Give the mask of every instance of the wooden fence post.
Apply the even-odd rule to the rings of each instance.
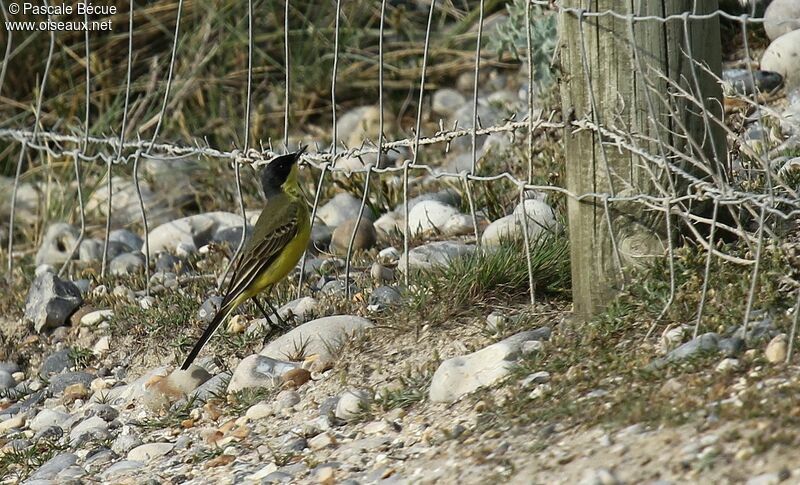
[[[604,0],[564,0],[559,20],[560,38],[561,95],[565,127],[566,188],[574,194],[603,194],[611,198],[647,194],[665,199],[685,192],[689,182],[667,164],[704,178],[725,164],[725,138],[721,125],[722,115],[720,25],[718,16],[690,19],[681,14],[703,14],[717,11],[717,0],[655,0],[631,2]],[[626,269],[654,257],[663,257],[672,235],[666,234],[665,212],[637,201],[612,201],[600,195],[568,200],[568,216],[571,251],[574,312],[583,319],[605,309],[625,282]],[[697,171],[695,160],[710,169]],[[654,16],[667,21],[630,18]]]

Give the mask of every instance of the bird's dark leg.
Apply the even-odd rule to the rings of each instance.
[[[278,327],[283,330],[287,330],[289,327],[286,322],[282,319],[277,311],[272,305],[269,299],[265,299],[277,322],[273,322],[273,319],[269,317],[266,311],[257,297],[253,297],[253,300],[265,318],[269,323],[274,323]]]

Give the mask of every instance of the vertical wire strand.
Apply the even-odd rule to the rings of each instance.
[[[74,170],[75,172],[80,223],[79,235],[69,257],[65,261],[62,265],[58,273],[59,277],[62,276],[71,261],[80,247],[85,237],[86,230],[85,209],[83,200],[80,159],[80,153],[86,154],[88,147],[90,119],[90,91],[91,72],[89,59],[90,53],[89,31],[87,28],[84,32],[85,54],[85,102],[84,125],[84,133],[83,142],[79,150],[75,150],[73,154]],[[84,22],[88,23],[88,13],[84,12]]]
[[[179,0],[176,15],[176,24],[173,37],[173,42],[164,96],[155,129],[152,136],[149,144],[145,151],[145,155],[149,155],[159,134],[166,111],[170,94],[173,77],[179,37],[183,4],[183,0]],[[145,292],[146,296],[150,297],[150,259],[149,226],[140,184],[139,179],[139,170],[140,152],[137,150],[134,160],[133,173],[134,182],[137,195],[143,224],[145,257]]]
[[[788,350],[786,358],[786,364],[790,363],[793,355],[797,329],[798,323],[800,319],[800,288],[797,291],[797,301],[794,307],[793,321],[790,333],[789,340]]]
[[[333,154],[332,167],[335,168],[337,156],[336,155],[338,148],[337,124],[336,95],[336,86],[338,70],[339,52],[340,23],[341,9],[341,0],[337,0],[336,7],[334,50],[334,55],[332,71],[331,88],[332,132],[332,136],[331,153]]]
[[[702,285],[700,301],[698,307],[696,320],[693,335],[695,339],[698,335],[707,295],[708,284],[710,277],[710,272],[713,256],[714,241],[719,204],[719,200],[715,197],[714,202],[709,237],[709,247],[705,265],[703,285]]]
[[[22,142],[15,172],[14,183],[12,191],[11,203],[9,220],[8,241],[8,263],[7,268],[9,280],[13,269],[13,251],[14,229],[17,196],[21,173],[22,166],[27,150],[28,140]],[[38,136],[43,98],[49,74],[53,56],[55,43],[55,31],[51,31],[49,47],[41,84],[37,98],[31,141],[35,142]],[[44,6],[48,5],[47,0],[43,0]],[[51,17],[48,13],[48,21]],[[4,64],[8,61],[6,57]]]
[[[527,183],[531,184],[533,179],[533,86],[532,46],[531,17],[532,2],[528,1],[526,5],[525,13],[526,31],[527,59],[528,67],[528,93],[527,97],[528,117],[527,150]]]
[[[134,2],[129,2],[129,22],[127,66],[126,73],[126,85],[122,117],[122,121],[116,158],[117,163],[121,162],[123,148],[125,141],[125,135],[127,127],[128,111],[130,97],[131,83],[133,32],[134,8]],[[103,250],[101,269],[101,278],[105,278],[108,262],[108,251],[110,238],[113,196],[112,171],[113,160],[109,158],[107,164],[107,194],[108,196],[106,208],[107,212]]]
[[[409,280],[409,252],[410,248],[409,221],[409,167],[415,165],[418,160],[421,131],[421,124],[428,57],[433,14],[435,9],[436,0],[431,0],[426,29],[421,70],[420,86],[420,90],[416,116],[414,137],[414,146],[411,162],[405,161],[403,167],[403,195],[404,217],[404,257],[405,261],[404,276],[404,284],[408,288]]]
[[[354,226],[350,236],[346,255],[345,268],[346,297],[348,301],[351,296],[350,273],[353,248],[354,243],[365,208],[369,193],[369,187],[371,175],[373,167],[371,163],[367,167],[363,195],[355,225]]]
[[[285,0],[284,19],[284,44],[285,74],[284,113],[284,124],[283,139],[284,149],[287,154],[289,151],[289,119],[290,97],[290,73],[291,69],[290,58],[289,35],[289,20],[290,0]]]
[[[382,167],[384,135],[384,38],[385,16],[386,0],[382,0],[381,4],[379,34],[379,138],[378,143],[377,166],[378,168]]]
[[[522,222],[523,238],[525,250],[528,278],[530,298],[530,302],[531,306],[535,306],[536,302],[535,293],[535,284],[534,280],[531,255],[530,236],[528,230],[528,218],[525,206],[525,184],[519,184],[520,198],[520,203],[523,209],[522,214]]]
[[[2,87],[3,87],[11,50],[13,43],[13,31],[9,29],[6,30],[7,39],[5,52],[3,60],[2,65],[0,65],[0,94],[2,91]],[[0,9],[2,12],[3,18],[5,22],[9,22],[8,16],[4,1],[0,0]]]
[[[475,53],[473,84],[472,128],[471,133],[471,169],[470,174],[475,174],[477,163],[477,135],[476,135],[478,124],[478,93],[481,51],[481,46],[483,29],[484,11],[484,1],[480,0],[479,6],[478,30]]]
[[[328,170],[329,166],[328,162],[324,162],[321,167],[321,171],[318,184],[315,192],[315,196],[312,208],[311,219],[311,231],[313,234],[313,227],[316,220],[316,215],[320,199],[326,173]],[[305,270],[307,259],[307,249],[304,251],[300,261],[300,270],[297,293],[297,298],[300,298],[302,294],[302,288],[305,277]]]

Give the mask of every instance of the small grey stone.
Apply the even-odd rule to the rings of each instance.
[[[757,87],[758,91],[768,93],[780,87],[783,81],[783,77],[776,72],[760,70],[736,69],[727,69],[723,71],[723,80],[727,88],[741,95],[753,95],[756,91],[753,86]],[[755,80],[755,85],[752,81]]]
[[[72,282],[79,290],[82,298],[85,298],[89,291],[91,285],[91,281],[87,279],[79,279]]]
[[[336,280],[329,281],[321,288],[320,293],[328,296],[343,295],[346,293],[346,289],[344,281],[338,279],[334,279]],[[358,293],[360,289],[356,284],[351,282],[350,285],[350,294]]]
[[[78,372],[67,372],[55,375],[50,380],[49,390],[55,395],[60,395],[69,385],[83,383],[88,389],[95,376],[86,372],[76,371]]]
[[[105,242],[101,240],[89,238],[82,241],[78,252],[79,261],[91,262],[102,261]],[[111,260],[116,257],[131,250],[126,245],[119,242],[115,242],[109,241],[107,257],[107,260]]]
[[[128,229],[118,229],[110,232],[109,235],[109,241],[121,243],[127,247],[127,251],[141,251],[144,242],[142,238]]]
[[[465,256],[475,251],[475,246],[469,245],[455,241],[437,241],[413,248],[409,253],[408,260],[408,267],[411,269],[418,269],[425,270],[437,267],[447,267],[453,259]],[[405,255],[403,255],[398,264],[398,269],[405,272],[406,262]]]
[[[9,374],[13,374],[20,371],[20,367],[16,362],[10,361],[0,361],[0,370],[8,373]]]
[[[62,429],[66,429],[70,426],[72,419],[71,415],[65,412],[45,408],[38,413],[28,424],[30,429],[36,432],[53,426],[57,426]]]
[[[307,439],[293,435],[289,435],[285,440],[281,446],[281,451],[285,453],[297,453],[301,452],[308,447]]]
[[[68,281],[63,281],[54,274],[47,272],[36,277],[27,295],[25,306],[25,318],[33,323],[36,331],[40,332],[45,329],[54,328],[64,325],[69,317],[83,302],[80,292],[74,284]]]
[[[29,395],[22,401],[12,405],[7,408],[0,411],[0,422],[10,418],[20,413],[26,413],[35,405],[39,403],[45,398],[45,391],[38,391]]]
[[[231,380],[232,374],[229,370],[215,375],[192,391],[190,395],[199,401],[204,402],[215,395],[221,395],[225,393],[227,384]],[[176,402],[176,406],[180,406],[185,404],[186,400],[180,400]]]
[[[721,353],[727,357],[733,357],[737,356],[743,352],[745,348],[745,344],[744,340],[739,337],[720,338],[718,342],[718,347]]]
[[[697,355],[701,352],[716,351],[718,348],[719,336],[715,333],[706,333],[681,345],[667,354],[666,359],[673,362],[683,360]]]
[[[294,406],[299,403],[301,399],[299,393],[293,390],[286,389],[282,391],[276,396],[275,401],[278,409],[283,409],[290,408]]]
[[[381,283],[385,283],[394,280],[395,274],[394,270],[383,265],[375,261],[372,266],[370,271],[370,275],[375,282]]]
[[[344,221],[334,229],[330,244],[330,248],[333,253],[342,256],[346,255],[353,234],[353,230],[356,226],[356,218]],[[362,250],[367,250],[375,246],[377,239],[377,233],[371,220],[364,216],[359,222],[353,241],[352,248],[353,251]]]
[[[280,471],[276,471],[267,475],[261,479],[261,484],[285,483],[289,483],[294,479],[293,475]]]
[[[371,399],[370,393],[364,390],[357,389],[344,392],[340,397],[336,406],[335,415],[338,418],[346,421],[354,418],[360,415],[363,409],[368,406]]]
[[[143,253],[137,252],[135,253],[123,253],[111,260],[109,266],[109,270],[112,275],[123,276],[138,272],[143,271],[145,262]]]
[[[114,452],[121,456],[127,455],[130,450],[142,444],[142,440],[135,434],[119,434],[113,442],[111,448]]]
[[[93,416],[82,421],[75,426],[73,428],[70,432],[70,441],[75,444],[82,440],[87,435],[91,436],[95,434],[95,432],[100,432],[97,434],[107,433],[107,424],[101,417]]]
[[[401,305],[403,301],[402,296],[396,288],[389,286],[382,286],[375,288],[369,298],[369,305],[376,305],[380,308],[387,308]]]
[[[52,480],[64,469],[75,464],[78,460],[78,456],[72,453],[63,453],[55,456],[40,466],[30,477],[31,480]]]
[[[212,239],[215,242],[222,244],[227,244],[229,248],[237,248],[241,242],[242,236],[242,226],[231,226],[229,227],[222,227],[216,231]],[[248,234],[253,232],[250,228],[248,228]]]
[[[119,416],[119,411],[113,407],[107,404],[94,404],[87,413],[87,417],[92,416],[98,416],[108,422],[111,422]]]
[[[121,460],[109,466],[106,470],[102,472],[101,476],[104,480],[108,480],[112,477],[119,474],[138,470],[144,467],[144,462],[131,460]]]
[[[519,382],[522,387],[527,387],[531,385],[537,384],[541,384],[546,383],[550,381],[550,373],[546,371],[540,371],[529,375]]]
[[[63,263],[69,259],[76,244],[79,234],[79,230],[73,226],[65,223],[56,223],[49,226],[43,238],[43,242],[36,254],[35,261],[37,266],[42,264],[59,265]]]
[[[182,273],[185,269],[183,260],[165,252],[161,252],[156,259],[155,266],[156,271],[167,272]]]
[[[318,209],[316,216],[331,228],[335,228],[344,222],[351,219],[356,219],[360,210],[361,204],[361,200],[346,192],[340,192],[334,196],[331,200]],[[369,211],[365,211],[364,216],[370,218],[373,216]]]
[[[66,369],[71,367],[74,363],[70,354],[71,350],[70,348],[66,348],[52,353],[45,359],[39,370],[40,374],[45,377],[49,377],[50,375],[59,373]]]
[[[59,439],[64,435],[64,431],[61,427],[53,425],[45,427],[36,432],[34,436],[34,440],[51,439]]]
[[[327,398],[320,404],[319,411],[320,416],[324,416],[326,417],[332,415],[335,411],[339,400],[339,396],[333,396],[328,398]]]
[[[315,254],[323,251],[327,251],[330,245],[334,229],[321,222],[317,221],[313,227],[310,241],[308,246],[309,250]]]
[[[6,390],[15,387],[17,383],[13,377],[7,372],[0,370],[0,390]]]
[[[449,117],[456,113],[464,105],[466,101],[463,95],[455,89],[447,88],[442,88],[434,92],[432,100],[432,110],[437,113]]]
[[[209,323],[212,321],[219,309],[223,299],[223,297],[219,296],[211,296],[204,301],[201,306],[199,310],[197,315],[200,320],[205,323]]]

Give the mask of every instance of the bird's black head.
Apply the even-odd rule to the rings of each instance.
[[[281,192],[283,186],[287,181],[296,183],[297,170],[296,163],[300,156],[304,152],[305,147],[302,148],[296,152],[290,154],[279,156],[270,161],[262,170],[261,175],[261,182],[265,196],[269,198],[272,195]]]

